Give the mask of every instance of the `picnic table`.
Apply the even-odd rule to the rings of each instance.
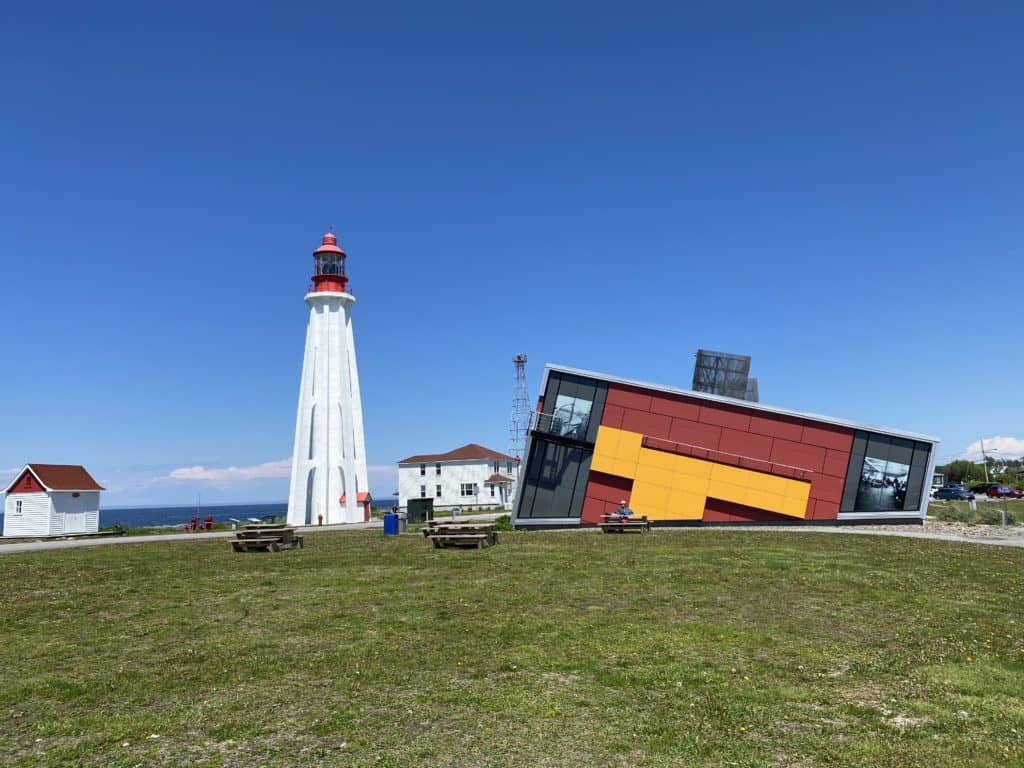
[[[641,533],[647,533],[650,529],[650,523],[646,516],[627,516],[614,513],[606,513],[601,516],[601,521],[599,525],[603,533],[623,533],[629,531],[633,531]]]
[[[428,521],[423,528],[424,537],[430,539],[434,548],[451,547],[467,547],[484,548],[498,544],[499,536],[492,523],[464,522],[448,522]]]
[[[282,524],[250,524],[235,532],[236,539],[230,542],[234,552],[265,551],[276,552],[282,549],[303,548],[303,537],[295,535],[295,528]]]

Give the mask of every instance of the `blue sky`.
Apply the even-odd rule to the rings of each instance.
[[[1020,310],[1024,202],[1023,7],[1010,3],[684,3],[519,3],[498,8],[469,2],[245,5],[29,4],[6,8],[0,42],[0,259],[3,278],[0,470],[35,461],[85,463],[109,488],[104,505],[285,499],[306,316],[302,299],[319,237],[332,224],[349,256],[372,488],[380,496],[392,492],[396,459],[474,441],[505,449],[515,352],[527,352],[532,398],[546,361],[687,387],[697,347],[749,353],[767,403],[940,436],[942,459],[960,455],[979,437],[1007,437],[1006,450],[1024,452]]]

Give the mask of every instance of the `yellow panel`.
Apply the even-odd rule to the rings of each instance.
[[[765,510],[782,514],[786,514],[786,497],[776,494],[768,493],[750,489],[747,494],[748,502],[746,503],[750,506]]]
[[[749,475],[756,474],[740,468],[722,464],[712,463],[711,475],[711,479],[733,484],[745,484],[750,480]]]
[[[614,475],[617,475],[618,465],[617,460],[604,454],[599,454],[595,452],[591,461],[591,470]]]
[[[619,431],[608,427],[599,426],[598,433],[595,444],[594,454],[609,457],[615,457],[617,453],[618,435]]]
[[[635,463],[638,461],[641,448],[642,439],[642,435],[639,433],[620,431],[618,442],[617,456],[620,459]]]
[[[635,462],[630,462],[620,459],[616,459],[614,463],[615,469],[613,474],[625,478],[634,479],[636,475],[636,466]]]
[[[634,512],[641,515],[646,515],[652,519],[666,519],[668,512],[667,508],[669,496],[669,489],[642,483],[635,483],[630,497],[630,505]]]
[[[794,517],[805,517],[809,487],[807,483],[741,468],[642,447],[642,436],[638,433],[600,426],[591,466],[593,470],[635,480],[629,504],[635,511],[652,519],[701,519],[708,496]]]
[[[801,485],[800,483],[787,478],[769,475],[762,473],[754,473],[758,478],[758,487],[768,493],[785,496],[790,488]]]
[[[687,475],[678,474],[673,477],[673,481],[672,490],[695,494],[700,494],[706,497],[708,494],[709,479],[694,477]]]
[[[687,457],[678,457],[677,461],[674,465],[673,470],[676,475],[682,479],[681,482],[688,483],[694,478],[706,484],[711,475],[714,464],[703,460],[699,460]]]
[[[750,505],[749,494],[747,487],[712,479],[709,483],[708,488],[708,496],[728,502],[746,505]]]
[[[667,508],[670,519],[697,520],[702,518],[707,496],[704,492],[697,493],[680,490],[671,490]]]
[[[787,498],[784,505],[784,509],[781,513],[789,516],[803,518],[806,516],[807,499],[801,500],[797,498]]]
[[[636,476],[635,478],[637,482],[649,483],[667,488],[671,487],[673,479],[673,473],[669,470],[650,465],[640,461],[637,465]]]
[[[790,484],[786,488],[784,494],[788,498],[798,498],[806,501],[809,496],[810,484],[805,482],[795,481],[790,481]]]
[[[678,457],[674,454],[642,447],[639,455],[638,464],[645,464],[667,470],[675,470],[676,461]]]

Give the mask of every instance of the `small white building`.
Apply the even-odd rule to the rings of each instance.
[[[409,498],[432,498],[434,509],[450,509],[454,507],[502,507],[510,511],[519,474],[519,462],[514,457],[471,443],[446,453],[411,456],[398,462],[399,486],[399,508],[406,509]]]
[[[94,533],[98,532],[100,491],[104,490],[81,465],[28,464],[5,489],[3,537],[18,537],[57,536],[71,534]]]

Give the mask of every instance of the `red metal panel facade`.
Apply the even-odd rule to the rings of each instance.
[[[581,523],[599,523],[602,514],[614,512],[621,500],[628,500],[632,489],[632,481],[591,470],[586,491],[586,496],[581,515]]]
[[[642,434],[648,446],[780,476],[810,481],[810,490],[805,520],[834,520],[838,515],[853,438],[853,430],[806,418],[772,414],[739,405],[713,402],[610,382],[601,425]],[[581,522],[596,523],[602,513],[612,511],[621,499],[628,499],[631,481],[591,471]],[[782,515],[709,498],[702,521],[707,522],[750,522],[793,519]]]

